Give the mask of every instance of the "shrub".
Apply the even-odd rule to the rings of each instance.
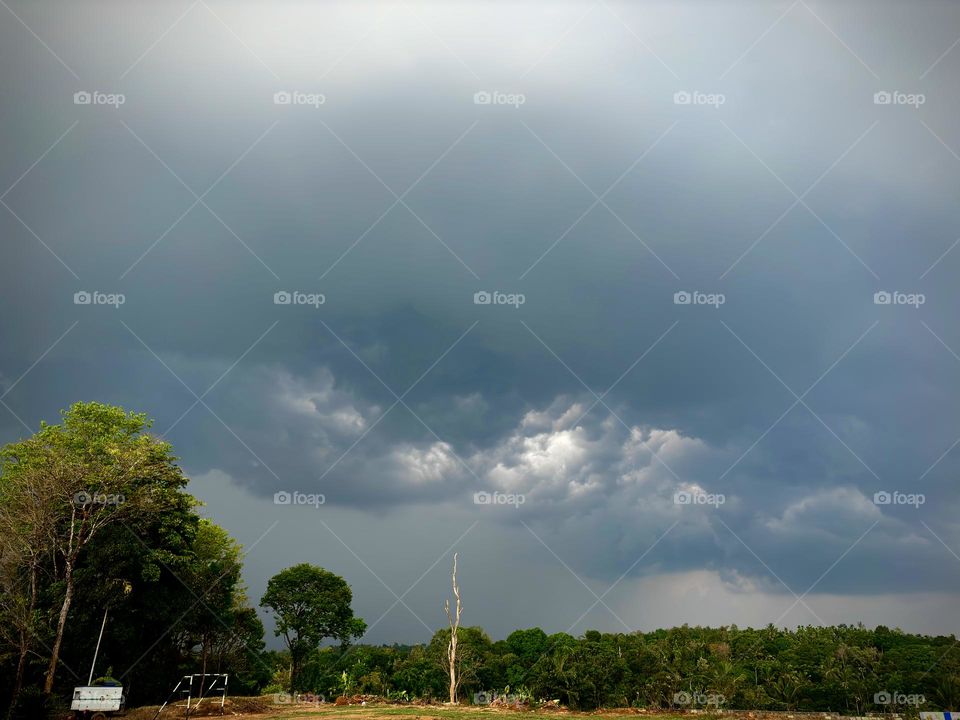
[[[9,720],[53,720],[64,715],[65,709],[58,699],[50,695],[45,694],[39,687],[26,687],[20,693],[16,703],[11,709]]]

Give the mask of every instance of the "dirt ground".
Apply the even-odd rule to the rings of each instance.
[[[296,720],[300,719],[353,720],[542,720],[555,716],[571,720],[587,717],[625,715],[636,716],[640,714],[633,710],[605,711],[594,713],[579,713],[560,709],[546,710],[514,710],[502,708],[465,706],[461,708],[424,705],[406,705],[336,706],[330,703],[316,705],[306,704],[290,705],[274,704],[271,698],[230,698],[225,706],[224,717],[254,720]],[[154,706],[129,710],[125,720],[152,720],[158,708]],[[183,717],[184,708],[167,706],[157,720],[176,720]],[[219,717],[219,704],[204,709],[200,716],[191,713],[190,717]],[[656,715],[656,720],[691,720],[692,715],[684,719],[677,715]],[[709,720],[707,715],[697,715],[698,720]]]
[[[326,720],[534,720],[534,716],[563,716],[567,718],[591,717],[591,713],[577,713],[564,710],[536,711],[481,707],[447,708],[436,706],[395,707],[389,706],[360,707],[356,706],[337,707],[330,705],[310,706],[302,705],[256,716],[262,720],[289,720],[326,718]],[[627,710],[622,712],[606,711],[603,715],[636,715],[631,711]],[[680,720],[679,717],[660,716],[657,720]]]
[[[726,710],[719,712],[698,711],[678,712],[633,709],[629,708],[581,712],[549,707],[534,710],[499,707],[424,705],[357,704],[338,706],[331,703],[311,704],[277,704],[271,695],[260,698],[227,698],[223,717],[253,720],[504,720],[584,720],[588,718],[608,718],[612,720],[640,720],[645,717],[651,720],[880,720],[880,718],[844,718],[834,713],[749,711]],[[126,720],[153,720],[158,707],[131,709],[126,715]],[[218,703],[212,703],[199,714],[191,713],[190,718],[220,718]],[[182,707],[167,707],[157,720],[177,720],[184,717]],[[900,715],[885,716],[883,720],[900,720]]]

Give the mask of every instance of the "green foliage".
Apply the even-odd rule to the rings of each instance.
[[[954,637],[929,637],[880,628],[873,632],[861,626],[803,627],[790,631],[775,628],[681,627],[647,633],[611,634],[589,631],[579,638],[563,633],[548,636],[538,628],[514,631],[506,639],[493,643],[479,627],[460,628],[459,643],[464,650],[461,698],[468,703],[478,692],[542,701],[557,700],[573,708],[588,710],[601,707],[632,706],[667,709],[679,707],[676,699],[680,693],[702,704],[702,698],[723,698],[720,707],[744,709],[815,711],[854,714],[888,712],[891,707],[874,703],[874,695],[883,692],[923,695],[927,702],[920,707],[896,707],[900,715],[915,715],[918,710],[954,707],[960,697],[960,648]],[[392,697],[444,699],[447,693],[445,654],[449,628],[438,631],[426,646],[353,646],[347,652],[333,646],[313,651],[306,660],[299,689],[322,693],[330,697],[343,693],[369,693]]]
[[[16,702],[10,709],[8,720],[51,720],[64,717],[64,708],[58,700],[44,693],[37,687],[27,687],[19,695]]]
[[[291,657],[290,692],[300,690],[299,673],[306,657],[326,639],[335,639],[344,647],[354,638],[362,636],[367,628],[364,620],[354,617],[351,606],[352,592],[348,584],[340,577],[322,568],[303,563],[285,569],[270,579],[260,605],[273,611],[276,625],[275,634],[283,637]]]
[[[624,681],[626,674],[626,664],[614,644],[594,630],[579,642],[569,642],[563,637],[557,639],[546,653],[535,662],[526,681],[536,697],[557,698],[564,704],[577,708],[592,709],[604,706],[622,706],[628,703]]]
[[[54,695],[65,697],[78,680],[67,668],[86,671],[106,609],[109,617],[95,671],[101,673],[112,666],[129,689],[130,703],[161,701],[170,692],[171,678],[206,667],[208,672],[231,672],[231,690],[255,692],[269,679],[271,668],[263,657],[263,626],[246,601],[240,581],[240,548],[222,529],[198,516],[198,501],[183,490],[187,482],[169,444],[149,434],[150,423],[146,416],[99,403],[79,403],[64,412],[61,425],[43,425],[35,435],[0,448],[0,627],[0,703],[10,704],[20,649],[26,650],[22,682],[28,697],[43,685],[60,616],[65,614],[59,659],[54,671]]]

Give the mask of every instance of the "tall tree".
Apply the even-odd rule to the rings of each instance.
[[[17,663],[11,695],[11,705],[15,703],[23,685],[28,655],[34,651],[41,569],[48,553],[47,541],[53,529],[53,514],[50,510],[49,486],[38,481],[37,473],[23,473],[16,477],[0,476],[0,572],[0,633],[8,644],[16,647]]]
[[[186,643],[192,646],[200,644],[200,671],[206,675],[215,645],[221,641],[223,635],[232,635],[233,612],[237,609],[236,602],[243,599],[242,587],[238,587],[241,578],[242,558],[240,545],[223,529],[206,519],[202,519],[199,524],[193,547],[195,558],[188,569],[186,582],[201,595],[205,612],[198,613],[184,623],[187,633]]]
[[[0,472],[5,492],[30,494],[38,498],[38,511],[45,514],[43,522],[51,529],[38,549],[52,558],[55,576],[61,587],[60,605],[44,685],[44,693],[52,692],[75,587],[74,573],[79,560],[90,542],[105,528],[122,523],[134,524],[139,513],[161,511],[169,494],[179,491],[186,481],[171,452],[171,446],[147,433],[150,423],[146,416],[96,402],[75,404],[63,412],[61,425],[43,424],[34,436],[6,446],[0,452]],[[17,504],[5,505],[1,511],[8,515]]]
[[[260,605],[273,611],[276,624],[275,635],[283,637],[291,657],[290,692],[298,690],[299,675],[305,658],[326,639],[335,639],[345,646],[354,638],[362,636],[366,630],[366,624],[361,618],[355,618],[351,607],[352,592],[348,584],[340,577],[322,568],[306,563],[302,563],[281,571],[270,579]]]

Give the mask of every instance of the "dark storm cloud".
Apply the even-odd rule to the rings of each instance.
[[[906,25],[894,6],[871,7],[871,32],[858,25],[863,6],[781,10],[758,5],[599,8],[563,36],[585,7],[552,9],[464,6],[465,17],[424,5],[427,26],[398,8],[254,10],[218,4],[191,10],[156,47],[131,66],[184,9],[11,6],[81,76],[77,80],[13,18],[0,29],[4,107],[2,112],[4,200],[0,370],[5,438],[25,432],[12,412],[32,426],[78,398],[96,398],[149,411],[191,470],[224,486],[210,513],[228,523],[250,495],[267,504],[278,489],[325,493],[330,507],[370,518],[368,532],[380,538],[376,519],[402,508],[428,527],[439,512],[488,519],[524,536],[521,520],[579,573],[594,579],[713,571],[735,591],[805,589],[848,553],[815,587],[836,595],[957,589],[943,567],[959,540],[955,486],[960,336],[955,327],[957,255],[948,252],[958,233],[956,133],[956,52],[932,65],[960,31],[960,15],[931,3]],[[526,496],[515,512],[491,514],[471,502],[479,490]],[[125,93],[120,109],[73,105],[73,91],[86,88]],[[120,309],[74,305],[79,290],[125,293]],[[473,93],[486,89],[524,93],[522,106],[473,104]],[[873,93],[887,89],[926,95],[923,106],[875,105]],[[326,297],[320,307],[274,305],[275,292],[297,290]],[[524,293],[522,307],[474,305],[474,292]],[[684,507],[673,502],[678,491],[723,494],[720,507]],[[873,303],[880,290],[925,294],[920,308]],[[320,106],[273,104],[279,90],[324,93]],[[921,507],[874,504],[881,490],[925,494]],[[724,293],[722,307],[675,305],[674,293]],[[720,107],[674,104],[674,92],[723,93]],[[21,380],[17,380],[76,320],[78,324]],[[20,176],[68,128],[61,142],[18,182]],[[623,23],[649,40],[649,53]]]

